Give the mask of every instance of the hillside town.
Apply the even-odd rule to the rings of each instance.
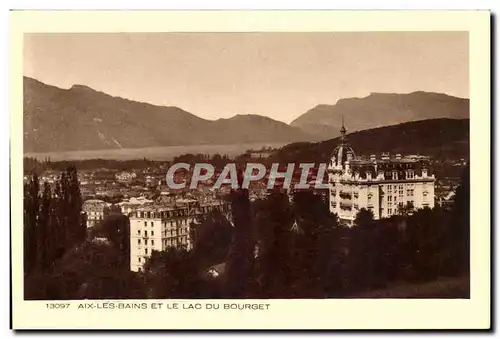
[[[214,181],[221,171],[220,166],[216,170],[215,177],[201,183],[194,189],[189,188],[175,189],[169,187],[166,182],[166,173],[172,162],[154,162],[151,166],[122,170],[107,168],[84,169],[78,171],[78,179],[83,200],[82,211],[85,217],[88,234],[96,236],[94,230],[109,216],[122,215],[129,219],[130,229],[130,270],[141,271],[144,264],[154,250],[162,251],[170,247],[192,249],[196,228],[210,212],[219,211],[232,223],[229,199],[231,188],[228,184],[218,188],[213,187]],[[402,208],[410,206],[415,209],[438,206],[448,208],[453,204],[455,192],[461,178],[452,176],[437,177],[433,167],[445,166],[449,173],[458,173],[468,164],[464,158],[445,162],[422,155],[407,155],[383,153],[379,155],[357,155],[347,141],[346,130],[342,125],[340,143],[334,149],[324,178],[317,178],[317,168],[313,168],[307,179],[309,183],[321,182],[328,183],[328,189],[315,189],[312,184],[310,190],[329,205],[330,212],[338,216],[341,223],[352,226],[357,215],[362,208],[373,212],[374,219],[387,218],[402,212]],[[251,202],[266,198],[272,192],[267,187],[270,169],[261,180],[251,183],[248,196]],[[265,162],[276,150],[264,148],[259,150],[249,150],[243,155],[246,162]],[[59,171],[49,169],[40,173],[40,181],[54,186],[60,175]],[[174,182],[190,184],[192,172],[181,170],[175,172]],[[291,202],[295,192],[300,191],[294,187],[302,174],[296,169],[291,187],[285,191]],[[198,157],[178,156],[177,161],[193,161]],[[206,161],[219,157],[200,156]],[[235,161],[227,157],[222,157],[226,162]]]

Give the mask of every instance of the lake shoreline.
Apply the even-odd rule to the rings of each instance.
[[[276,143],[271,142],[267,143],[263,143],[248,143],[236,144],[214,145],[207,144],[201,145],[177,146],[167,146],[140,148],[107,149],[78,151],[50,152],[25,152],[24,157],[34,158],[41,161],[48,159],[52,161],[64,161],[87,160],[101,159],[106,160],[137,160],[145,158],[150,160],[163,161],[167,161],[171,160],[175,157],[184,154],[206,154],[211,155],[218,154],[233,157],[243,154],[249,149],[258,150],[264,147],[280,148],[290,142]]]

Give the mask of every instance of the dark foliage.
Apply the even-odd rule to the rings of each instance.
[[[328,206],[320,196],[308,191],[296,192],[291,201],[285,192],[276,189],[265,199],[250,203],[247,190],[235,190],[231,194],[233,225],[223,216],[217,213],[210,214],[196,226],[192,225],[194,244],[193,250],[171,248],[161,252],[153,252],[142,273],[131,273],[123,258],[128,259],[128,218],[121,216],[111,216],[101,224],[100,234],[108,239],[107,243],[84,242],[81,238],[79,199],[74,196],[78,191],[71,178],[76,174],[71,170],[62,175],[54,193],[46,183],[41,190],[36,176],[31,177],[25,184],[25,294],[28,299],[135,298],[333,298],[355,297],[368,291],[389,288],[395,284],[421,284],[449,277],[469,277],[469,173],[467,167],[457,192],[455,204],[449,211],[440,208],[415,210],[404,207],[399,214],[388,219],[373,220],[373,214],[366,210],[361,210],[351,228],[340,226],[336,216],[329,213]],[[214,266],[218,273],[217,277],[207,274]],[[468,297],[468,293],[461,293],[458,297]]]
[[[417,121],[355,132],[348,135],[350,145],[355,151],[361,149],[366,153],[363,155],[378,154],[385,152],[408,154],[425,154],[435,158],[446,159],[469,158],[469,119],[460,120],[450,119],[428,119],[430,120]],[[325,162],[330,159],[332,150],[340,143],[339,137],[317,143],[293,143],[283,147],[273,155],[273,160],[284,163],[301,161],[306,162]]]

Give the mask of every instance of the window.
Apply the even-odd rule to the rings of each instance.
[[[138,239],[138,245],[141,245],[141,239]]]
[[[146,238],[144,241],[145,246],[147,246],[148,241]]]
[[[137,234],[138,232],[138,235],[141,235],[141,230],[138,230]]]
[[[150,225],[153,226],[154,226],[154,222],[151,222]]]
[[[147,221],[144,221],[144,226],[147,226]]]
[[[388,215],[392,215],[392,209],[390,209],[392,208],[388,209]]]
[[[413,170],[409,170],[407,173],[407,177],[408,179],[412,179],[414,178],[414,174]]]
[[[151,240],[151,245],[154,246],[154,240]]]
[[[387,192],[389,195],[392,194],[392,185],[388,185],[387,188]]]
[[[148,254],[148,248],[145,248],[145,254]]]
[[[140,266],[138,269],[138,272],[141,272],[142,270],[142,268]]]
[[[151,231],[151,236],[154,236],[154,231]]]
[[[145,237],[149,236],[148,235],[148,231],[145,231]]]
[[[393,171],[392,174],[392,179],[394,180],[398,180],[398,173],[397,171]]]
[[[141,257],[138,257],[138,261],[140,264],[141,260]]]

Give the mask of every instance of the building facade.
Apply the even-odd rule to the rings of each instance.
[[[163,251],[170,247],[183,248],[191,250],[194,242],[192,225],[200,222],[201,218],[212,211],[217,210],[230,218],[230,209],[228,203],[220,201],[213,201],[209,203],[201,203],[196,200],[190,200],[186,199],[177,201],[175,205],[168,206],[154,205],[146,206],[139,208],[130,215],[130,269],[133,271],[141,271],[145,262],[151,255],[152,251]]]
[[[434,195],[435,177],[430,172],[429,161],[426,157],[412,156],[403,157],[399,154],[392,156],[384,152],[379,159],[374,154],[368,158],[356,157],[354,151],[347,142],[346,129],[342,123],[341,134],[341,143],[335,148],[328,167],[329,185],[329,195],[330,211],[337,214],[342,224],[352,225],[357,214],[362,208],[372,211],[375,219],[386,218],[401,212],[403,207],[411,207],[418,209],[427,207],[434,208]]]
[[[136,173],[123,171],[124,172],[117,173],[115,176],[115,180],[119,182],[126,182],[124,183],[130,182],[136,178],[138,178],[137,177]]]
[[[95,226],[99,223],[108,215],[110,204],[98,199],[91,199],[84,202],[81,210],[85,213],[86,217],[87,229]]]

